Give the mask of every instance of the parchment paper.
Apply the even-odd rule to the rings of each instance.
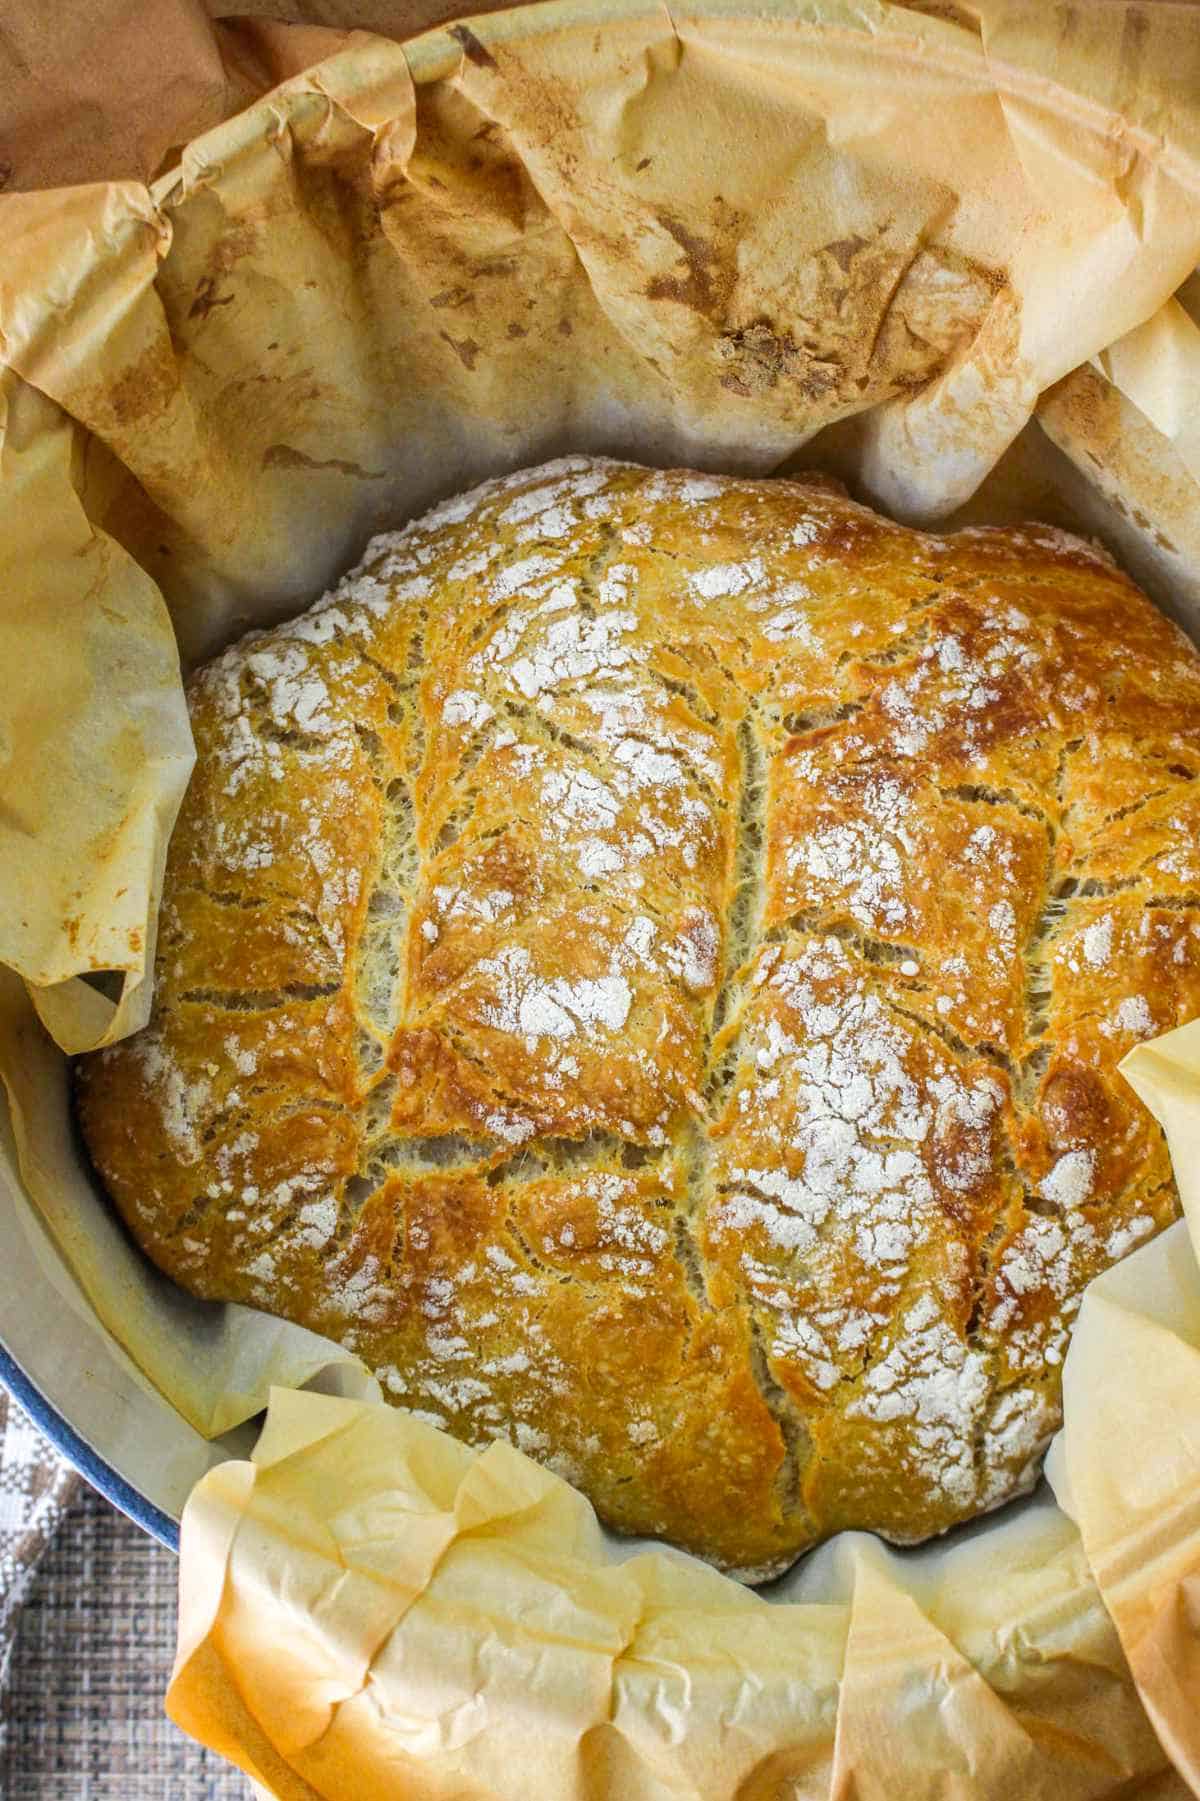
[[[31,191],[56,159],[85,159],[72,132],[27,133],[19,178],[0,196],[0,1057],[18,1153],[44,1256],[63,1259],[62,1293],[115,1335],[146,1380],[214,1434],[280,1388],[355,1372],[324,1342],[240,1309],[201,1309],[158,1281],[116,1230],[70,1135],[63,1055],[133,1031],[146,1017],[163,854],[191,755],[178,671],[254,624],[295,610],[356,556],[368,534],[487,474],[571,448],[752,472],[806,459],[843,468],[859,490],[906,519],[1014,517],[1023,509],[1101,530],[1162,602],[1195,623],[1200,600],[1191,288],[1200,251],[1200,26],[1192,7],[562,4],[475,20],[403,46],[379,36],[172,12],[174,99],[152,126],[118,97],[117,69],[101,173],[141,178]],[[283,1795],[1172,1796],[1198,1781],[1190,1616],[1200,1311],[1183,1225],[1094,1286],[1068,1367],[1068,1416],[1048,1492],[943,1544],[894,1554],[851,1534],[807,1560],[768,1601],[662,1550],[629,1557],[599,1535],[585,1504],[502,1446],[479,1456],[372,1402],[278,1394],[256,1465],[226,1465],[200,1485],[186,1529],[178,1717]],[[1164,1111],[1182,1180],[1195,1073],[1168,1045],[1139,1091]]]

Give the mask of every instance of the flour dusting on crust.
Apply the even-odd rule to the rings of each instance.
[[[170,851],[150,1027],[83,1064],[79,1096],[88,1144],[124,1215],[156,1261],[196,1293],[266,1307],[341,1339],[375,1368],[389,1397],[476,1444],[503,1437],[581,1486],[613,1527],[669,1538],[730,1569],[764,1576],[843,1526],[915,1542],[1027,1489],[1059,1417],[1062,1360],[1086,1282],[1173,1219],[1178,1207],[1161,1134],[1115,1071],[1129,1046],[1200,1012],[1200,659],[1098,550],[1044,526],[937,537],[892,526],[822,482],[749,481],[573,457],[490,482],[371,542],[360,564],[302,618],[244,639],[194,677],[189,691],[199,762]]]

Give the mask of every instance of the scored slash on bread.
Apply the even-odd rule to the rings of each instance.
[[[886,522],[823,481],[746,481],[576,457],[495,481],[370,544],[361,565],[299,620],[246,638],[193,677],[188,693],[199,761],[170,847],[150,1026],[79,1066],[80,1119],[96,1165],[141,1244],[185,1288],[295,1318],[357,1350],[394,1398],[474,1443],[502,1435],[576,1482],[614,1528],[662,1536],[752,1580],[775,1572],[829,1532],[856,1526],[912,1543],[1027,1489],[1059,1416],[1061,1360],[1085,1282],[1178,1213],[1162,1134],[1115,1071],[1129,1045],[1200,1012],[1200,657],[1099,550],[1046,527],[925,535]]]

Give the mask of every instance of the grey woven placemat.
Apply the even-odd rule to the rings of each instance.
[[[31,1586],[39,1560],[43,1556],[77,1490],[79,1478],[45,1440],[22,1409],[0,1387],[0,1690],[7,1675],[19,1612]],[[3,1740],[3,1714],[0,1710],[0,1745]]]
[[[253,1792],[247,1780],[225,1761],[186,1738],[163,1714],[163,1699],[174,1655],[177,1560],[91,1490],[82,1487],[40,1563],[17,1622],[4,1707],[7,1731],[0,1757],[0,1795],[9,1801],[248,1801]]]

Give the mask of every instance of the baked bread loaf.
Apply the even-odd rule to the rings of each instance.
[[[1101,552],[1047,527],[926,535],[887,523],[824,482],[734,480],[574,457],[490,483],[371,543],[362,564],[303,617],[241,640],[189,683],[198,764],[170,847],[150,1026],[80,1066],[78,1100],[87,1145],[125,1220],[155,1262],[195,1294],[264,1307],[341,1340],[376,1370],[388,1396],[473,1443],[504,1436],[577,1483],[614,1528],[664,1537],[754,1581],[840,1527],[916,1542],[1028,1488],[1060,1413],[1060,1361],[1087,1280],[1177,1215],[1162,1134],[1115,1070],[1129,1046],[1200,1011],[1200,657]]]

